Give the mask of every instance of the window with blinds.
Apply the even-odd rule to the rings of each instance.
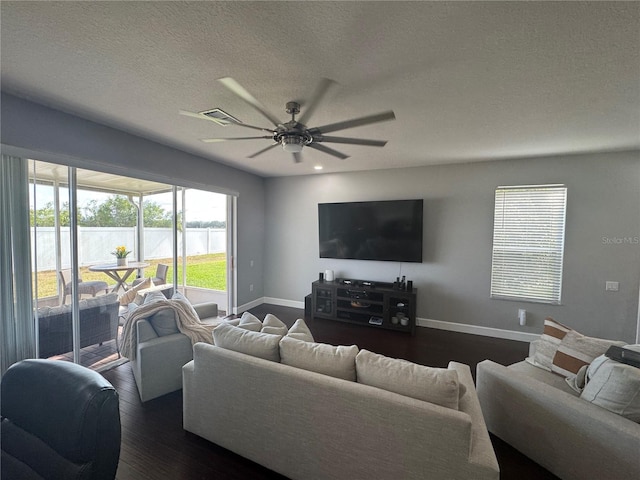
[[[513,186],[497,187],[495,194],[495,204],[491,284],[491,298],[527,301],[554,304],[560,304],[561,296],[567,188],[563,185],[541,185],[539,186]]]

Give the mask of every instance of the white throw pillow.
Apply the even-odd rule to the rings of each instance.
[[[334,346],[327,344],[308,342],[285,336],[280,342],[280,352],[281,362],[284,364],[334,377],[352,381],[356,381],[356,374],[355,359],[359,349],[356,345],[348,346]]]
[[[357,382],[379,388],[413,398],[457,410],[459,405],[460,388],[457,371],[453,369],[436,368],[419,365],[405,360],[391,358],[362,349],[356,357]]]
[[[237,326],[243,329],[258,332],[262,329],[262,323],[259,319],[249,312],[244,312]]]
[[[241,328],[226,323],[222,323],[213,330],[214,344],[219,347],[276,362],[280,362],[279,343],[283,337],[279,335],[275,335],[252,331]]]
[[[145,294],[144,300],[142,304],[145,305],[158,301],[162,300],[162,301],[166,300],[166,297],[159,291],[152,291],[154,292],[149,292],[146,296]]]
[[[309,342],[315,342],[314,338],[304,319],[297,319],[293,326],[288,330],[287,336],[293,338]]]
[[[589,379],[582,393],[581,398],[640,424],[640,368],[624,364],[608,358],[603,355],[594,361],[588,370],[587,375]]]
[[[264,333],[279,335],[286,335],[288,331],[287,325],[275,316],[271,314],[267,314],[264,319],[262,323],[262,327],[260,331]]]
[[[151,279],[147,278],[142,282],[123,293],[119,298],[120,305],[125,306],[135,301],[139,291],[149,287],[153,285]]]

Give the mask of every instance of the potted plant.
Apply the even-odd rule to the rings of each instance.
[[[128,262],[127,256],[132,252],[128,251],[125,246],[119,246],[114,249],[116,250],[111,253],[116,257],[117,261],[117,266],[127,266]]]

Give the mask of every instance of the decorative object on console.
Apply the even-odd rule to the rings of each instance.
[[[334,280],[334,274],[333,270],[329,270],[329,269],[324,271],[324,279],[329,282],[335,281]]]

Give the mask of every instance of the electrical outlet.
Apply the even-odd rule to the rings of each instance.
[[[618,291],[619,289],[619,282],[615,281],[606,281],[605,288],[606,291]]]
[[[250,284],[249,287],[250,292],[253,292],[254,288],[254,285],[252,284]]]

